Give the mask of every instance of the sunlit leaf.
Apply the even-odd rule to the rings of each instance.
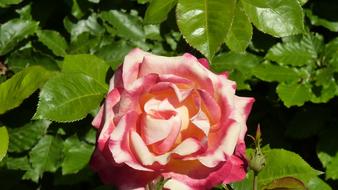
[[[96,80],[100,83],[105,84],[106,73],[108,69],[109,65],[107,64],[101,59],[93,55],[85,54],[80,54],[76,55],[66,55],[62,66],[62,72],[67,73],[82,73],[86,75],[91,77]]]
[[[310,100],[312,92],[310,87],[309,84],[303,84],[294,82],[292,83],[281,83],[278,85],[276,90],[279,96],[283,102],[285,106],[289,107],[294,106],[302,106],[305,102]]]
[[[159,0],[152,0],[149,5],[146,11],[144,21],[148,24],[156,24],[160,23],[165,20],[166,20],[168,14],[172,8],[176,5],[177,1],[178,0],[165,0],[167,1]]]
[[[96,80],[89,76],[81,73],[69,73],[67,74],[61,74],[49,80],[48,81],[41,90],[39,103],[38,106],[37,111],[34,116],[35,119],[47,119],[60,122],[69,122],[79,120],[83,118],[93,109],[97,107],[103,98],[103,96],[107,91],[107,86],[100,83]]]
[[[266,165],[263,169],[258,175],[258,189],[263,189],[263,187],[269,184],[275,180],[285,177],[292,177],[296,178],[300,180],[308,187],[308,183],[314,178],[322,172],[320,172],[315,170],[296,153],[281,149],[269,149],[264,151],[263,150],[266,160]],[[246,179],[238,183],[233,183],[233,188],[236,190],[245,190],[252,189],[253,173],[249,172]]]
[[[0,161],[4,158],[7,152],[9,142],[9,138],[8,133],[6,127],[2,126],[1,128],[0,126],[0,143],[1,141],[0,146]]]
[[[238,1],[236,6],[235,15],[228,33],[227,34],[225,41],[228,47],[233,51],[241,52],[245,50],[249,44],[251,40],[253,32],[252,26],[249,19],[244,10],[240,1]]]
[[[0,114],[1,114],[20,105],[24,99],[28,98],[29,96],[44,84],[47,79],[51,76],[51,72],[39,66],[33,66],[29,67],[18,73],[8,80],[0,84]]]
[[[247,14],[251,21],[257,28],[263,32],[271,35],[276,37],[280,37],[292,35],[297,34],[304,32],[303,12],[301,7],[297,0],[246,0],[242,0],[243,6]]]
[[[5,23],[0,26],[0,55],[3,55],[9,52],[15,48],[18,44],[17,43],[31,35],[37,30],[38,26],[38,22],[29,20],[14,19]]]
[[[63,36],[61,36],[58,32],[51,30],[42,30],[37,32],[37,35],[40,41],[50,49],[55,55],[60,56],[65,56],[66,54],[66,50],[68,47],[68,45],[66,41]]]
[[[296,81],[302,78],[304,74],[292,68],[290,68],[277,65],[274,65],[270,63],[266,62],[267,63],[262,63],[259,65],[255,67],[254,67],[252,71],[255,76],[262,80],[270,82],[275,81],[280,81],[278,82],[287,81]]]
[[[235,13],[236,0],[202,0],[198,1],[184,0],[179,0],[176,11],[177,15],[177,23],[180,30],[186,40],[190,45],[198,50],[210,60],[212,60],[212,58],[223,42],[230,27]]]
[[[142,24],[138,17],[115,10],[105,12],[101,12],[100,16],[104,21],[109,23],[117,32],[119,36],[125,37],[128,39],[135,40],[139,40],[144,39],[144,32]]]

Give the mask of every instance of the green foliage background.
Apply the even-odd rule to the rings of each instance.
[[[254,96],[256,100],[248,122],[249,134],[254,134],[257,124],[261,125],[264,148],[263,152],[266,156],[266,166],[258,176],[258,189],[273,189],[273,182],[284,177],[296,177],[310,190],[329,190],[338,188],[338,41],[338,3],[328,0],[195,0],[62,0],[56,1],[34,0],[0,0],[0,189],[109,189],[113,188],[102,185],[97,175],[90,170],[88,163],[95,146],[95,131],[90,124],[108,89],[107,82],[128,52],[135,47],[161,55],[172,56],[189,52],[197,56],[208,58],[211,68],[214,72],[229,71],[230,78],[236,81],[241,96]],[[236,190],[246,190],[252,187],[252,173],[250,170],[246,180],[231,185]],[[253,142],[248,139],[248,146]],[[217,189],[225,189],[220,185]]]

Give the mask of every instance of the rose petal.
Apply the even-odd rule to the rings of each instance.
[[[158,79],[158,75],[154,74],[150,74],[148,75],[140,78],[133,82],[133,83],[129,85],[129,91],[123,91],[121,95],[121,99],[119,103],[118,110],[116,110],[118,116],[119,116],[123,115],[131,110],[136,111],[139,113],[143,112],[142,111],[139,100],[140,96],[147,91],[152,86],[156,83]]]
[[[201,130],[202,130],[205,136],[208,136],[210,128],[210,123],[208,118],[205,113],[204,113],[201,109],[198,113],[191,118],[191,121],[194,125],[195,126]]]
[[[129,137],[130,131],[136,128],[137,118],[138,120],[138,114],[135,112],[129,112],[124,116],[122,117],[111,134],[109,141],[109,149],[113,157],[114,161],[118,164],[125,163],[129,166],[137,170],[149,171],[153,171],[151,169],[143,167],[138,161],[135,157],[130,148],[130,141]]]
[[[155,156],[151,153],[146,145],[142,139],[137,132],[133,131],[131,133],[131,146],[133,147],[133,151],[135,152],[137,157],[142,164],[146,166],[150,166],[154,163],[157,162],[163,165],[167,163],[169,158],[168,155]]]
[[[200,96],[202,101],[202,105],[206,107],[205,108],[207,114],[211,120],[211,123],[215,123],[213,124],[220,122],[222,111],[220,107],[214,98],[207,92],[201,89],[199,89],[198,92]]]
[[[204,58],[201,58],[197,60],[206,68],[209,69],[210,68],[209,65],[208,60]]]
[[[155,143],[160,141],[168,137],[171,132],[175,127],[180,126],[180,122],[179,118],[174,116],[169,119],[165,120],[166,119],[156,119],[150,116],[151,115],[146,115],[143,124],[141,125],[142,135],[144,140],[147,145]]]
[[[139,72],[139,67],[142,62],[143,58],[147,55],[152,55],[149,53],[145,52],[138,48],[134,48],[129,54],[125,56],[123,64],[122,72],[122,76],[123,80],[124,88],[128,90],[132,87],[129,86],[138,78]]]
[[[185,163],[181,166],[177,165],[175,168],[181,167],[185,169],[187,173],[181,173],[177,172],[173,169],[166,173],[161,174],[166,178],[170,178],[181,183],[183,183],[191,189],[194,190],[208,189],[212,189],[213,187],[222,183],[226,184],[226,183],[239,181],[244,179],[246,175],[246,167],[247,167],[245,159],[234,155],[235,156],[228,157],[227,161],[219,163],[220,164],[213,168],[208,168],[202,165],[199,166],[195,164],[190,167]],[[175,189],[168,186],[173,190]]]
[[[102,181],[106,184],[110,184],[116,186],[121,190],[142,189],[147,185],[147,183],[155,179],[160,174],[157,172],[149,172],[137,170],[131,168],[125,164],[117,165],[113,164],[111,160],[107,161],[98,150],[95,150],[90,164],[92,169],[98,173]]]
[[[243,97],[235,96],[235,102],[236,110],[238,110],[236,116],[237,121],[240,122],[244,123],[244,126],[251,110],[252,106],[256,99],[248,97]],[[239,139],[242,142],[244,142],[245,134],[247,129],[246,127],[242,127],[240,132]]]
[[[113,120],[114,116],[113,107],[118,103],[120,99],[120,95],[118,90],[117,89],[113,89],[108,95],[106,99],[105,103],[102,109],[102,113],[97,116],[102,118],[99,122],[99,119],[95,118],[93,122],[97,124],[103,125],[101,130],[100,128],[100,134],[97,141],[98,145],[98,148],[102,151],[112,131],[114,130],[115,126]],[[104,119],[104,123],[102,122]]]
[[[200,150],[201,148],[201,146],[199,142],[195,139],[191,138],[187,138],[176,147],[176,148],[171,152],[182,156],[186,156],[194,153]]]
[[[164,185],[164,188],[172,190],[192,190],[192,188],[191,188],[185,184],[177,180],[173,179],[169,179]]]
[[[145,56],[141,65],[140,64],[140,69],[139,76],[144,76],[150,73],[156,73],[160,75],[167,74],[171,74],[175,73],[175,75],[186,78],[192,81],[194,81],[196,86],[205,89],[213,95],[214,90],[213,87],[214,87],[210,77],[214,78],[218,76],[216,75],[201,65],[195,57],[189,54],[184,54],[183,56],[175,57],[166,57],[154,55],[149,55]]]
[[[182,89],[178,88],[174,83],[166,82],[160,82],[151,87],[150,93],[151,92],[155,92],[162,91],[167,89],[171,89],[175,92],[177,99],[179,102],[180,103],[184,101],[191,93],[193,89],[192,88]]]

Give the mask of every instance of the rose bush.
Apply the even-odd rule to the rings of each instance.
[[[104,183],[116,185],[120,189],[142,189],[150,182],[161,176],[169,180],[165,183],[164,187],[170,189],[209,189],[218,184],[238,181],[245,177],[247,165],[245,157],[245,148],[244,137],[247,129],[246,120],[255,99],[235,96],[236,83],[228,79],[225,73],[217,75],[208,70],[208,62],[204,59],[197,59],[188,53],[177,57],[166,57],[154,55],[135,48],[125,57],[123,65],[116,71],[110,82],[110,89],[105,101],[93,122],[94,126],[98,129],[97,146],[91,161],[92,168],[97,171]]]

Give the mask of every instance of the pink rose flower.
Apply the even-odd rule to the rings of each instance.
[[[161,176],[168,180],[163,187],[167,189],[179,190],[190,189],[200,190],[209,189],[221,183],[228,183],[242,180],[246,174],[247,163],[245,157],[245,148],[244,137],[247,129],[246,120],[255,99],[235,96],[236,83],[226,78],[226,74],[217,75],[208,70],[208,63],[205,58],[199,60],[187,53],[182,56],[174,57],[166,57],[154,55],[135,48],[125,57],[123,65],[116,71],[110,82],[110,89],[105,101],[98,114],[93,121],[93,125],[98,129],[97,146],[91,161],[92,168],[97,171],[104,183],[116,185],[120,189],[144,189],[146,185]]]

